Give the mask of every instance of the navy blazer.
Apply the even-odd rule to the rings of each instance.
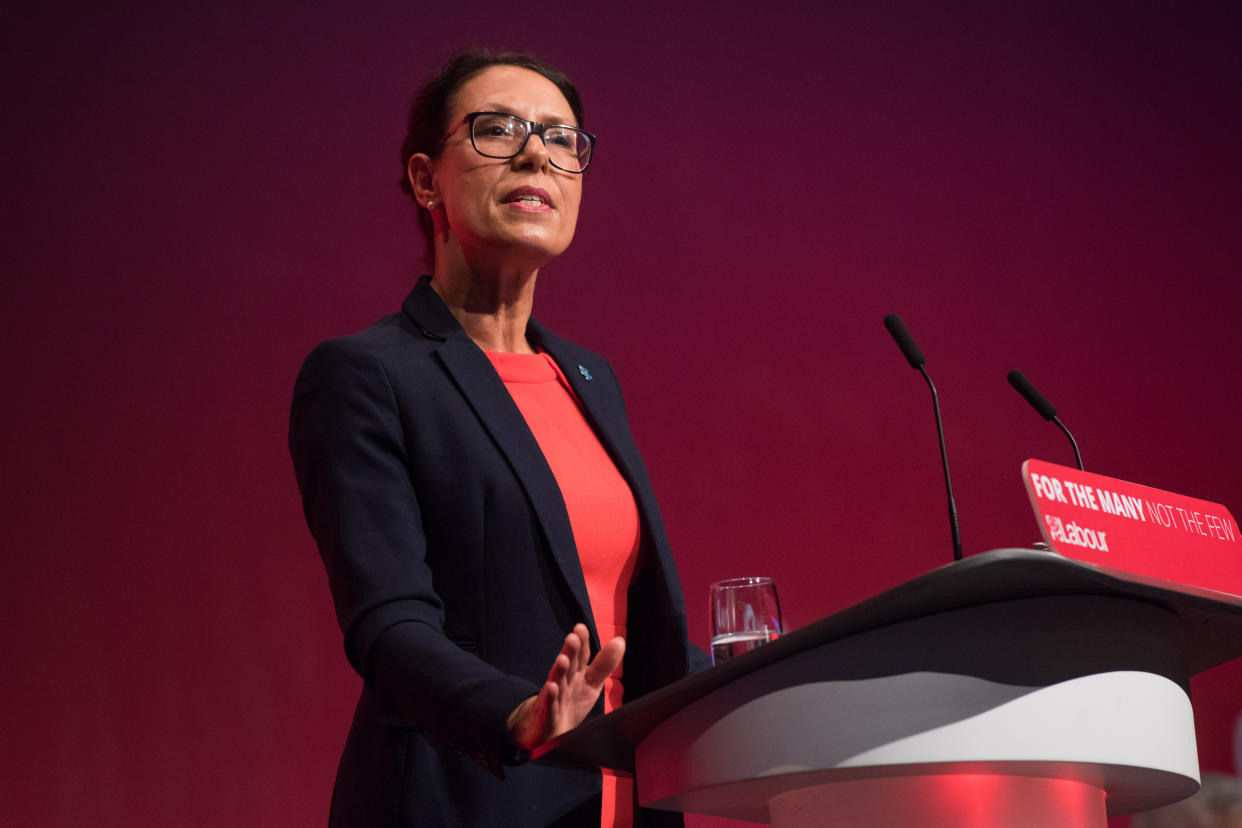
[[[484,352],[473,343],[424,276],[397,312],[358,334],[321,343],[308,357],[296,381],[288,439],[306,516],[327,572],[348,659],[365,681],[335,783],[331,826],[598,826],[601,782],[598,769],[526,762],[506,745],[506,718],[523,699],[537,692],[565,636],[577,621],[587,623],[593,654],[600,645],[566,508],[555,479],[524,419]],[[633,491],[642,523],[642,551],[629,591],[624,683],[629,701],[705,665],[707,657],[687,641],[683,596],[649,479],[630,432],[617,379],[602,357],[553,335],[532,318],[527,338],[560,365],[596,433]],[[643,810],[638,824],[680,824],[680,816]]]

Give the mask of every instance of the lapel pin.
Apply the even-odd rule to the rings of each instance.
[[[587,382],[593,379],[592,375],[586,367],[579,363],[578,368],[579,372]]]

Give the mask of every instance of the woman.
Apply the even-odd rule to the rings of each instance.
[[[683,676],[707,660],[687,639],[682,596],[651,486],[631,437],[615,375],[603,358],[555,336],[530,316],[538,270],[570,244],[595,138],[584,131],[579,93],[562,73],[527,56],[470,51],[457,56],[416,98],[403,151],[404,187],[417,203],[433,256],[433,276],[422,278],[398,312],[355,336],[325,342],[310,354],[296,382],[289,441],[308,522],[325,562],[349,661],[365,680],[336,781],[330,823],[341,826],[680,824],[676,815],[644,811],[634,814],[630,781],[592,769],[525,763],[526,750],[598,714]]]

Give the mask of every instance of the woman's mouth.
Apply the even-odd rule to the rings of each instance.
[[[553,209],[552,199],[547,192],[539,188],[531,187],[520,187],[510,192],[502,199],[502,203],[514,206],[519,209],[533,211],[548,211]]]

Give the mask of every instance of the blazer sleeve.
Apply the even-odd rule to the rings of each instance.
[[[419,505],[410,477],[407,439],[390,379],[380,359],[362,343],[341,338],[323,343],[309,355],[295,383],[290,421],[289,444],[305,515],[326,569],[348,660],[373,692],[398,715],[496,772],[510,754],[506,726],[507,716],[525,698],[539,691],[533,683],[507,674],[454,644],[445,636],[443,603],[433,587]]]

